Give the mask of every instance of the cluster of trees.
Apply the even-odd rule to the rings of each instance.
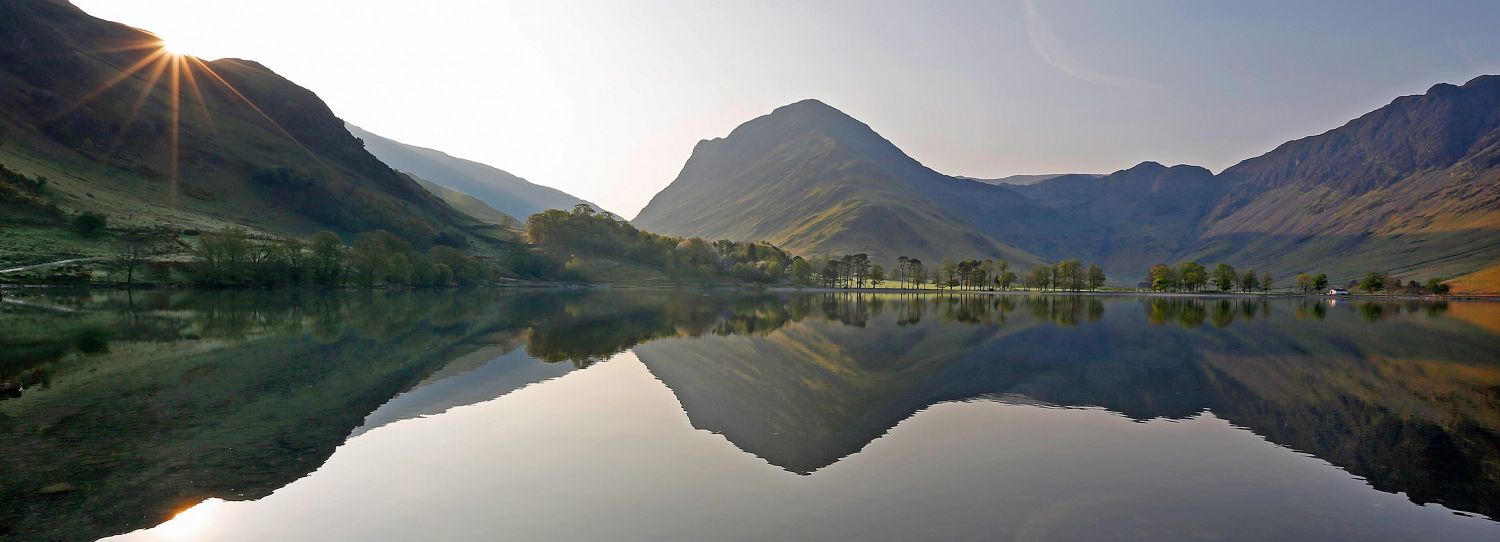
[[[1223,263],[1218,264],[1211,272],[1196,262],[1189,261],[1173,266],[1166,264],[1156,264],[1148,272],[1147,283],[1152,290],[1159,291],[1192,292],[1202,291],[1211,285],[1221,292],[1239,291],[1248,293],[1257,291],[1268,292],[1274,287],[1274,280],[1270,273],[1257,274],[1253,269],[1238,273],[1233,266]]]
[[[944,260],[938,268],[930,269],[918,258],[901,256],[888,274],[881,266],[872,264],[865,253],[806,262],[800,257],[794,258],[788,274],[794,284],[811,284],[816,282],[826,287],[845,288],[878,287],[888,280],[894,281],[902,288],[923,288],[929,284],[940,289],[977,290],[1008,290],[1021,285],[1021,279],[1006,261],[984,260]],[[1079,260],[1067,260],[1051,265],[1038,266],[1025,280],[1025,286],[1041,290],[1092,291],[1103,287],[1106,277],[1103,268],[1096,264],[1085,267]]]
[[[1152,290],[1200,292],[1211,286],[1221,292],[1268,292],[1274,288],[1273,277],[1268,273],[1257,274],[1253,271],[1238,272],[1228,264],[1218,264],[1211,272],[1196,262],[1184,262],[1175,267],[1165,264],[1158,264],[1152,267],[1146,280]],[[1423,283],[1412,280],[1403,284],[1399,278],[1386,274],[1371,272],[1358,280],[1351,282],[1350,286],[1371,294],[1388,291],[1410,295],[1434,294],[1441,295],[1449,293],[1451,287],[1435,277]],[[1307,294],[1325,291],[1330,285],[1330,278],[1325,274],[1301,273],[1293,279],[1295,289]]]
[[[1424,283],[1420,283],[1415,280],[1410,280],[1403,284],[1400,278],[1384,273],[1370,272],[1356,282],[1357,288],[1370,294],[1375,294],[1385,290],[1393,294],[1420,295],[1426,294],[1443,295],[1450,293],[1452,287],[1438,278],[1430,278]]]
[[[1303,273],[1298,275],[1293,279],[1296,286],[1303,294],[1307,294],[1325,291],[1329,285],[1329,280],[1326,274],[1321,273],[1314,275]]]
[[[1010,271],[1010,265],[1007,261],[979,260],[970,260],[956,261],[949,259],[942,262],[942,270],[945,280],[939,283],[949,288],[969,290],[986,289],[1010,289],[1015,283],[1018,277],[1014,272]]]
[[[812,261],[806,261],[799,257],[794,259],[789,274],[794,284],[803,285],[808,284],[807,278],[803,275],[802,270],[818,269],[818,274],[813,278],[822,286],[832,288],[850,288],[879,287],[888,279],[883,267],[873,264],[866,253],[855,254]],[[799,267],[799,261],[806,262],[806,267]]]
[[[710,242],[700,238],[679,238],[642,231],[611,213],[598,211],[588,204],[579,204],[570,212],[556,209],[540,212],[527,218],[528,241],[559,258],[570,258],[578,251],[610,257],[658,269],[671,276],[688,278],[730,277],[748,281],[765,282],[778,281],[785,277],[793,263],[793,258],[784,251],[768,243],[751,243],[722,240]],[[565,271],[559,278],[573,278]]]
[[[487,265],[451,247],[435,246],[424,254],[413,249],[411,243],[383,229],[360,234],[351,246],[345,246],[337,234],[325,231],[315,235],[309,243],[295,238],[259,237],[237,229],[227,228],[201,234],[188,271],[194,283],[204,286],[223,287],[267,287],[309,285],[333,286],[350,285],[368,288],[383,286],[440,286],[481,284],[495,279],[494,271]],[[120,259],[127,259],[129,253],[122,248]]]
[[[1048,266],[1040,266],[1034,269],[1026,279],[1026,286],[1041,290],[1081,291],[1085,290],[1094,291],[1104,286],[1107,278],[1101,265],[1091,263],[1086,269],[1080,260],[1070,259]]]

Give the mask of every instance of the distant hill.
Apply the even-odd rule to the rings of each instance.
[[[1324,272],[1340,283],[1370,271],[1388,271],[1402,278],[1459,277],[1493,267],[1500,259],[1500,76],[1483,76],[1462,86],[1438,85],[1422,96],[1407,96],[1330,132],[1288,143],[1216,175],[1203,167],[1147,163],[1106,175],[1022,176],[985,180],[945,176],[922,166],[863,124],[822,103],[810,100],[786,106],[737,128],[726,138],[700,143],[677,179],[651,201],[635,222],[643,228],[681,235],[770,241],[801,254],[868,252],[881,263],[902,255],[935,258],[1007,257],[1024,269],[1037,260],[1080,259],[1103,262],[1116,283],[1133,284],[1152,263],[1193,259],[1275,274],[1283,283],[1297,272]],[[1492,270],[1458,282],[1468,291],[1500,291]]]
[[[0,163],[24,176],[47,178],[41,198],[64,214],[93,211],[105,214],[114,226],[170,225],[202,229],[236,225],[277,233],[303,234],[328,229],[350,234],[381,228],[392,231],[421,247],[437,243],[467,245],[472,221],[365,151],[320,98],[255,62],[230,58],[211,62],[165,52],[158,38],[146,32],[93,17],[62,1],[0,1]],[[26,228],[46,226],[32,221]]]
[[[864,124],[821,102],[809,100],[788,105],[736,128],[728,137],[699,143],[678,178],[650,202],[632,222],[640,228],[669,235],[769,242],[799,254],[822,255],[865,252],[878,262],[892,262],[902,254],[930,261],[957,255],[1004,258],[1021,264],[1040,261],[1028,252],[994,239],[940,202],[956,194],[928,190],[935,185],[961,183],[986,192],[986,201],[1025,200],[1008,189],[947,177],[919,164]]]
[[[386,163],[399,170],[409,172],[440,185],[454,189],[477,198],[495,209],[524,221],[529,215],[548,209],[570,209],[579,203],[588,203],[582,199],[549,187],[534,184],[504,171],[484,164],[451,156],[440,151],[404,144],[369,132],[351,124],[346,126],[351,133],[364,141],[366,149]]]
[[[1030,185],[1060,177],[1081,174],[1022,174],[996,178],[981,178],[960,176],[958,178],[979,181],[987,184],[1000,185],[1008,185],[1023,186]]]
[[[455,209],[483,222],[510,228],[521,227],[520,221],[514,217],[499,211],[480,200],[464,193],[438,184],[414,175],[407,174],[416,182]]]

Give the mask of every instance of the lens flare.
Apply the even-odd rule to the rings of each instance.
[[[136,80],[140,82],[140,93],[135,98],[110,148],[112,155],[126,138],[128,131],[159,90],[163,93],[168,109],[168,175],[171,203],[175,208],[179,189],[181,171],[184,99],[197,103],[195,109],[210,133],[217,137],[217,130],[204,89],[205,85],[218,88],[223,96],[240,101],[267,123],[278,135],[283,136],[323,167],[327,165],[210,65],[199,58],[176,51],[167,41],[154,37],[148,41],[88,52],[82,54],[113,68],[124,63],[107,61],[102,55],[145,52],[143,56],[111,76],[106,81],[58,113],[53,120],[57,120],[85,106],[103,94],[127,81]]]

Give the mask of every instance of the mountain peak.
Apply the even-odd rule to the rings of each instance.
[[[1144,161],[1134,166],[1117,173],[1135,174],[1146,173],[1154,173],[1163,171],[1169,168],[1158,162],[1154,161]]]
[[[868,126],[842,111],[819,100],[809,98],[776,108],[769,114],[761,118],[782,119],[800,119],[819,126],[846,125],[856,125],[872,132]]]

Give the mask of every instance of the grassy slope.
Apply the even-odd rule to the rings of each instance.
[[[430,243],[435,232],[460,231],[475,223],[366,153],[321,100],[256,63],[230,59],[204,64],[186,58],[199,92],[184,83],[181,93],[180,136],[174,148],[170,68],[154,81],[149,68],[109,83],[154,52],[154,37],[139,30],[95,19],[64,3],[30,2],[0,5],[9,30],[0,47],[0,163],[23,173],[48,177],[52,200],[69,212],[96,211],[105,214],[115,226],[170,225],[179,228],[209,229],[233,224],[276,233],[305,234],[327,228],[350,233],[384,227],[421,244]],[[281,168],[293,172],[289,182],[256,182],[257,173]]]
[[[466,193],[505,213],[523,220],[532,214],[549,209],[570,209],[584,200],[549,187],[537,185],[509,173],[487,165],[454,157],[439,151],[409,145],[374,134],[352,125],[347,125],[350,132],[363,140],[367,150],[396,169],[409,172],[438,184]]]
[[[1500,263],[1463,276],[1449,282],[1455,292],[1460,293],[1500,294]]]
[[[670,235],[770,242],[799,255],[823,255],[867,252],[877,263],[890,264],[901,254],[934,262],[946,257],[991,257],[1029,266],[1038,260],[1031,254],[992,239],[940,207],[906,178],[914,173],[882,160],[877,154],[893,152],[900,156],[895,161],[911,161],[865,126],[818,102],[799,102],[738,127],[727,139],[701,142],[675,182],[656,196],[633,222],[641,228]],[[934,174],[924,168],[917,175]]]

